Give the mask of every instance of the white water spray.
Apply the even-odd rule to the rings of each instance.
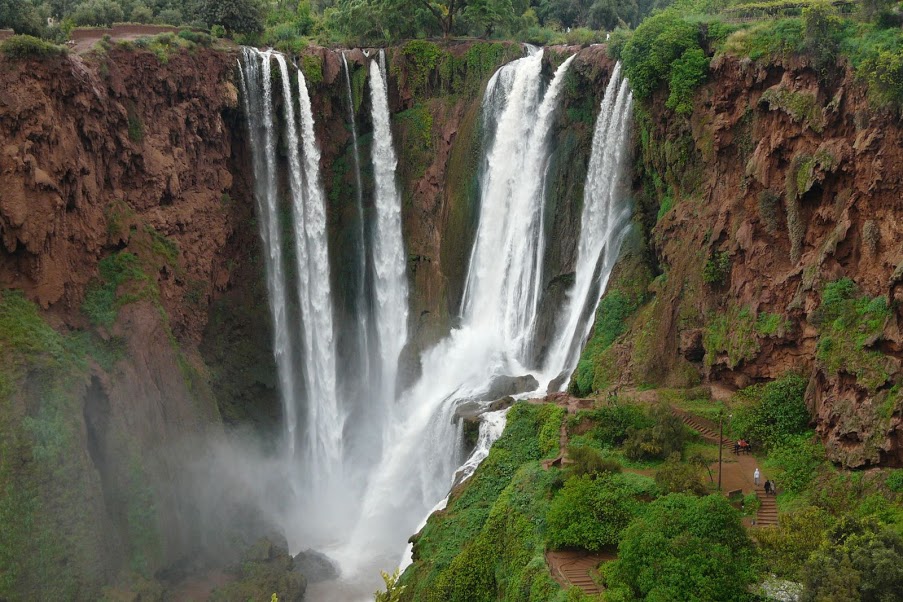
[[[617,63],[607,86],[596,125],[585,187],[575,284],[568,294],[568,309],[561,314],[557,339],[547,360],[546,372],[553,377],[563,373],[569,376],[575,369],[579,356],[593,323],[593,316],[619,254],[622,243],[628,231],[631,211],[622,176],[632,99],[629,82],[621,77],[621,64]]]
[[[294,377],[293,353],[287,312],[288,300],[283,254],[282,236],[279,220],[276,154],[276,135],[273,120],[273,109],[270,53],[243,48],[243,61],[239,62],[244,109],[247,117],[253,158],[254,178],[254,196],[256,201],[258,221],[265,257],[266,277],[273,328],[274,350],[284,415],[285,436],[292,454],[295,440],[297,393]]]
[[[370,61],[370,83],[374,131],[373,156],[375,187],[376,224],[373,237],[374,293],[374,313],[381,365],[381,381],[382,399],[387,402],[394,399],[399,356],[407,340],[408,300],[405,254],[402,238],[401,215],[401,202],[395,175],[397,160],[393,145],[385,80],[381,65],[376,61]],[[380,57],[382,62],[384,54],[381,50]]]

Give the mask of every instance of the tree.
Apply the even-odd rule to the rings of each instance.
[[[690,493],[696,495],[702,495],[706,493],[706,489],[701,477],[699,468],[691,463],[683,463],[680,459],[680,454],[675,452],[670,455],[668,459],[655,473],[655,482],[662,491],[669,493]]]
[[[199,11],[201,19],[209,25],[220,25],[226,28],[228,32],[241,33],[256,33],[262,31],[264,27],[264,19],[263,6],[259,0],[203,0]]]
[[[618,559],[603,566],[607,588],[614,599],[638,599],[662,601],[715,602],[738,602],[748,599],[747,585],[757,577],[753,565],[753,547],[737,513],[722,495],[713,495],[700,498],[685,494],[670,494],[649,504],[645,512],[635,519],[625,531],[618,549]]]
[[[624,475],[607,473],[594,479],[588,475],[569,478],[550,504],[547,517],[548,541],[554,547],[576,547],[596,551],[606,546],[617,544],[623,531],[639,510],[640,505]]]
[[[634,460],[667,458],[674,452],[681,453],[684,445],[686,430],[680,418],[673,414],[667,405],[663,404],[652,409],[650,415],[653,425],[647,428],[637,429],[631,426],[627,430],[628,436],[624,443],[624,452],[627,457]]]
[[[899,602],[903,600],[903,537],[889,526],[882,525],[871,519],[858,520],[846,517],[829,531],[827,539],[822,547],[810,557],[803,570],[804,589],[800,602],[860,601],[865,602]]]
[[[491,36],[498,26],[503,26],[512,22],[515,17],[514,9],[511,0],[470,0],[464,12],[464,16],[472,23],[482,31],[485,37]]]
[[[449,37],[453,31],[456,14],[464,10],[467,0],[412,0],[417,3],[429,10],[435,18],[441,29],[444,37]],[[407,5],[411,0],[400,0],[403,5]]]
[[[38,36],[43,28],[43,24],[39,15],[35,7],[31,4],[22,0],[0,0],[0,28],[9,28],[15,30],[16,33]]]
[[[791,512],[780,514],[777,527],[759,530],[756,537],[763,560],[769,572],[783,579],[799,580],[802,569],[811,555],[821,546],[826,529],[832,524],[832,518],[826,511],[814,506],[808,506]]]
[[[588,18],[588,26],[594,29],[601,29],[612,30],[616,27],[622,24],[627,25],[634,25],[638,22],[639,12],[639,8],[635,0],[596,0],[589,9]]]
[[[75,24],[81,26],[102,26],[111,27],[114,23],[123,21],[124,15],[122,8],[119,4],[110,0],[89,0],[76,6],[70,17]]]

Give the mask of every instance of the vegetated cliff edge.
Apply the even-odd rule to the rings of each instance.
[[[148,577],[174,575],[202,555],[203,509],[184,496],[185,466],[204,452],[205,435],[222,434],[223,425],[251,426],[265,436],[279,418],[262,263],[255,220],[250,156],[238,92],[235,47],[184,49],[165,40],[141,47],[104,41],[91,53],[0,60],[0,359],[0,568],[0,598],[96,599],[101,587],[126,573]],[[387,50],[391,109],[404,205],[404,233],[412,285],[412,342],[408,355],[414,374],[417,351],[446,333],[456,313],[476,217],[475,185],[481,158],[480,100],[483,88],[496,67],[523,53],[518,45],[468,42],[448,45],[414,42]],[[346,238],[355,210],[347,95],[340,52],[311,47],[299,61],[311,88],[328,205],[332,275],[339,325],[348,304],[344,270],[352,252]],[[575,230],[600,79],[612,65],[599,47],[582,50],[552,137],[562,150],[550,177],[555,232]],[[369,61],[361,51],[349,51],[354,109],[360,133],[362,161],[367,163],[372,132],[366,83]],[[562,236],[562,248],[551,248],[546,260],[552,294],[573,269],[575,251]],[[548,52],[545,69],[549,72],[574,48]],[[365,199],[369,198],[372,175],[363,169]]]
[[[626,330],[598,321],[596,329],[609,342],[586,350],[574,385],[581,393],[626,384],[685,387],[708,381],[735,389],[795,371],[810,379],[806,399],[830,459],[847,466],[903,465],[903,398],[901,392],[903,269],[903,192],[903,131],[897,110],[877,108],[866,96],[865,87],[841,66],[831,78],[821,78],[805,56],[769,63],[723,56],[712,62],[708,81],[696,94],[691,115],[682,116],[665,109],[665,97],[659,92],[638,114],[635,182],[639,209],[637,233],[625,252],[600,309],[633,315]]]

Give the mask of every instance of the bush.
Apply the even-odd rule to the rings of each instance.
[[[885,484],[892,492],[899,493],[903,493],[903,469],[896,469],[889,474],[885,480]]]
[[[721,286],[726,283],[731,271],[731,265],[730,254],[726,251],[714,252],[711,257],[707,260],[703,270],[703,281],[710,286]]]
[[[702,36],[699,24],[685,20],[679,9],[673,8],[655,14],[642,22],[620,52],[627,75],[631,82],[635,95],[641,100],[647,99],[661,86],[668,84],[671,91],[667,105],[680,113],[689,113],[692,109],[692,91],[705,80],[708,69],[708,60],[700,44]]]
[[[801,570],[808,559],[821,545],[827,528],[831,526],[833,518],[822,509],[812,506],[807,506],[796,511],[780,514],[777,527],[759,530],[756,537],[762,558],[769,573],[784,579],[797,580],[801,579]]]
[[[640,406],[632,404],[624,404],[620,403],[593,410],[586,410],[580,411],[570,419],[570,427],[575,427],[584,421],[590,421],[595,425],[582,436],[587,440],[591,441],[600,448],[611,448],[621,445],[628,436],[628,429],[641,429],[652,426],[653,422]]]
[[[15,35],[0,43],[0,51],[8,57],[20,59],[25,58],[41,58],[64,55],[66,52],[65,48],[45,41],[29,35]]]
[[[620,473],[622,469],[621,465],[617,461],[606,458],[598,451],[588,446],[578,446],[572,445],[568,447],[567,456],[571,462],[567,468],[570,475],[578,477],[586,476],[595,477],[608,473]]]
[[[808,383],[806,379],[796,374],[790,374],[772,382],[748,387],[738,393],[738,398],[746,402],[737,412],[732,421],[733,431],[753,444],[771,447],[782,444],[789,437],[804,433],[808,427],[811,417],[805,404],[804,397]]]
[[[800,598],[800,602],[818,602],[824,600],[860,600],[864,602],[897,602],[903,600],[903,538],[898,532],[869,520],[860,521],[844,518],[828,532],[828,545],[823,546],[810,557],[803,570],[804,591]]]
[[[688,493],[696,495],[703,495],[707,492],[703,482],[701,472],[698,467],[691,464],[682,462],[679,453],[672,453],[667,460],[655,473],[655,482],[659,489],[667,493]]]
[[[624,532],[618,551],[618,559],[603,566],[607,594],[619,600],[695,600],[701,602],[740,602],[748,599],[747,585],[755,579],[752,545],[741,522],[739,513],[720,494],[700,498],[685,494],[670,494],[651,503],[643,514],[636,518]]]
[[[650,416],[654,426],[640,429],[632,427],[628,428],[626,439],[623,446],[625,456],[632,460],[650,460],[667,458],[675,453],[681,454],[685,443],[686,431],[684,424],[677,416],[673,414],[667,405],[663,404],[651,409]]]
[[[776,479],[777,485],[781,490],[791,493],[799,493],[804,491],[816,476],[818,469],[824,464],[824,448],[817,442],[813,440],[813,435],[810,433],[789,437],[772,448],[766,466],[777,472]]]
[[[587,475],[569,478],[562,489],[551,502],[546,520],[548,542],[552,548],[576,547],[596,552],[604,547],[617,545],[622,533],[639,510],[640,504],[628,483],[619,475],[610,473],[593,478]]]

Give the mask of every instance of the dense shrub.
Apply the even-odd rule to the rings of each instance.
[[[0,43],[0,52],[9,57],[14,58],[47,57],[63,55],[66,51],[65,48],[45,41],[41,39],[28,35],[15,35]]]
[[[582,435],[583,440],[591,443],[599,448],[610,448],[620,445],[628,437],[628,428],[640,429],[652,426],[653,422],[640,405],[619,403],[592,410],[582,410],[570,419],[570,427],[574,428],[585,420],[590,422],[594,425]]]
[[[801,602],[819,602],[825,600],[860,600],[864,602],[903,602],[903,537],[896,531],[869,520],[860,521],[844,518],[828,532],[828,542],[810,557],[803,570],[804,590],[800,598]]]
[[[568,447],[567,456],[571,463],[567,467],[569,474],[579,477],[584,476],[596,477],[608,473],[617,473],[621,472],[622,467],[617,461],[606,458],[598,451],[588,446],[576,446],[572,445]]]
[[[752,546],[737,512],[721,494],[699,498],[685,494],[670,494],[653,502],[624,532],[618,551],[618,559],[602,566],[609,595],[616,600],[691,600],[701,602],[740,602],[748,599],[747,585],[755,578]]]
[[[703,281],[712,286],[721,286],[725,284],[730,275],[731,265],[730,254],[726,251],[714,252],[706,262],[703,269]]]
[[[663,404],[653,408],[650,412],[650,418],[653,426],[638,429],[634,427],[628,428],[626,438],[623,445],[624,455],[631,460],[651,460],[667,458],[676,452],[679,456],[682,453],[686,435],[686,429],[680,418],[673,414],[667,405]]]
[[[688,493],[696,495],[703,495],[707,492],[699,466],[681,461],[680,454],[674,452],[660,468],[655,472],[655,482],[661,491],[668,493]]]
[[[702,47],[704,39],[699,24],[685,19],[681,11],[675,8],[657,13],[643,21],[620,51],[627,75],[638,98],[642,100],[650,97],[654,91],[667,84],[670,91],[667,106],[682,114],[692,112],[692,92],[707,78],[709,61]]]
[[[589,475],[569,478],[550,504],[547,519],[547,538],[552,548],[576,547],[593,551],[617,544],[623,531],[639,510],[640,504],[629,481],[621,475],[608,473],[592,479]]]
[[[824,448],[817,442],[813,440],[812,433],[790,436],[772,447],[766,466],[777,473],[775,478],[777,486],[780,490],[792,493],[798,493],[804,491],[816,475],[818,470],[824,463]]]
[[[804,397],[807,386],[807,380],[798,374],[790,374],[769,383],[750,386],[738,393],[738,399],[746,403],[737,410],[732,420],[733,432],[755,444],[770,447],[786,441],[787,437],[804,433],[808,427],[811,417],[805,404]]]

